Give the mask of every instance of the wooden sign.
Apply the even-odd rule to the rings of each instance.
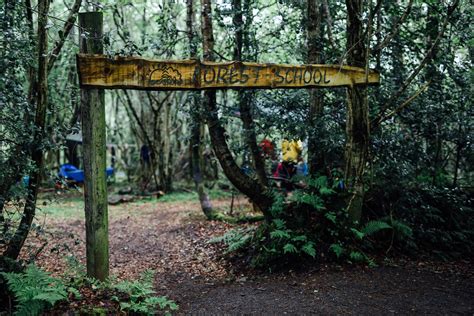
[[[103,55],[96,55],[78,54],[77,63],[81,88],[91,88],[114,89],[120,88],[152,90],[217,89],[236,88],[257,89],[331,87],[378,84],[380,80],[379,73],[370,70],[367,76],[364,68],[336,65],[296,65],[262,64],[243,62],[202,62],[198,60],[161,61],[135,57],[121,57],[109,58]]]

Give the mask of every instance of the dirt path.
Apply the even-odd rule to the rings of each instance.
[[[458,265],[453,265],[451,271],[436,271],[436,266],[431,265],[427,267],[411,264],[402,267],[356,268],[341,268],[339,272],[332,268],[314,269],[308,272],[290,272],[275,274],[265,274],[254,272],[236,272],[229,263],[220,258],[218,246],[206,243],[210,238],[221,234],[231,226],[226,224],[206,221],[201,215],[197,204],[193,202],[177,203],[137,203],[110,208],[110,239],[111,273],[121,278],[133,278],[146,269],[156,270],[156,287],[158,292],[175,300],[180,306],[179,314],[391,314],[474,314],[474,283],[473,272],[468,263],[464,264],[465,271],[456,271]],[[73,252],[83,263],[85,258],[83,219],[50,219],[46,227],[52,238],[38,259],[38,264],[53,272],[59,273],[65,269],[64,256]],[[219,201],[216,206],[227,205],[230,201]]]
[[[448,277],[430,272],[421,272],[411,269],[382,267],[367,271],[357,269],[344,272],[316,272],[283,276],[275,276],[259,277],[241,282],[211,284],[197,280],[191,280],[178,284],[173,289],[171,297],[175,298],[180,304],[182,314],[252,314],[256,315],[269,314],[296,314],[300,315],[309,314],[424,314],[470,314],[474,312],[472,299],[474,295],[473,279],[468,280],[458,277]]]

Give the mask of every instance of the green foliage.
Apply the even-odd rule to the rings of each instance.
[[[248,228],[233,229],[227,232],[222,236],[213,238],[208,242],[212,243],[216,243],[223,242],[227,247],[226,253],[234,252],[242,249],[249,244],[253,237],[254,227],[250,227]]]
[[[472,205],[472,194],[458,189],[438,188],[432,186],[411,188],[407,186],[402,190],[395,186],[391,187],[384,186],[383,188],[375,188],[369,194],[368,208],[380,210],[374,215],[381,221],[385,222],[393,228],[393,246],[395,250],[415,255],[426,254],[436,254],[441,258],[461,258],[472,255],[474,251],[474,209]],[[390,209],[384,207],[390,199],[396,206]]]
[[[111,287],[126,295],[126,300],[120,299],[117,295],[113,298],[119,302],[120,306],[123,311],[147,315],[155,314],[157,307],[167,313],[178,310],[178,305],[164,296],[159,297],[155,296],[155,292],[153,288],[153,280],[154,272],[149,270],[144,272],[139,280],[131,281],[121,281]]]
[[[252,246],[255,251],[252,261],[252,265],[259,267],[263,267],[269,264],[282,264],[297,258],[316,258],[317,253],[315,243],[309,235],[302,230],[297,230],[289,228],[287,222],[282,219],[274,219],[271,224],[262,224],[256,231]]]
[[[338,258],[340,258],[344,252],[345,251],[343,247],[338,243],[333,243],[335,244],[331,244],[329,248],[336,256]]]
[[[76,288],[89,287],[98,293],[105,293],[112,292],[116,294],[111,297],[120,305],[121,310],[128,313],[133,313],[143,315],[150,315],[155,314],[158,308],[162,310],[166,315],[178,309],[178,305],[173,301],[164,296],[156,296],[153,283],[154,277],[154,271],[150,270],[143,272],[139,279],[132,281],[126,280],[118,282],[112,278],[104,282],[91,278],[87,277],[85,267],[74,257],[68,257],[68,267],[63,276],[68,280],[72,290],[70,292],[76,296],[76,299],[81,299],[80,294]]]
[[[275,202],[271,210],[274,217],[271,223],[265,223],[256,228],[248,228],[229,231],[223,236],[212,240],[216,242],[224,242],[227,246],[226,253],[238,251],[249,251],[252,257],[252,265],[259,267],[265,267],[269,265],[291,263],[304,258],[323,260],[338,260],[353,263],[365,263],[370,265],[374,264],[371,254],[391,249],[393,245],[402,243],[408,245],[414,243],[414,235],[412,229],[406,220],[397,219],[393,216],[384,216],[367,222],[359,226],[355,226],[349,221],[347,211],[340,205],[340,201],[345,199],[345,194],[332,187],[338,179],[329,179],[324,176],[309,179],[307,188],[295,191],[290,199],[286,200],[282,195],[275,195]]]
[[[54,306],[59,301],[67,300],[68,294],[68,290],[62,281],[56,278],[51,277],[49,274],[41,270],[34,265],[29,265],[23,273],[1,273],[2,275],[7,281],[9,289],[15,296],[16,306],[15,315],[37,315],[49,308]],[[77,293],[74,289],[72,293]]]
[[[362,234],[361,240],[363,236],[369,236],[374,234],[384,229],[390,229],[393,227],[383,221],[379,221],[375,220],[367,223],[365,225],[361,230],[362,231],[358,232]]]

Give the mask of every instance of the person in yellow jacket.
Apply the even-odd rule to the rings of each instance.
[[[303,146],[301,141],[299,140],[292,140],[290,141],[286,139],[285,138],[282,142],[282,160],[285,162],[291,162],[295,164],[298,162],[298,159],[301,155],[303,150]]]

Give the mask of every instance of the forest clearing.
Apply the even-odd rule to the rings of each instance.
[[[236,261],[232,263],[225,260],[220,245],[208,242],[214,237],[218,237],[237,225],[207,220],[200,210],[195,195],[185,192],[161,200],[147,200],[110,207],[111,274],[121,279],[135,279],[145,270],[150,269],[155,271],[153,284],[158,294],[167,296],[179,304],[178,314],[350,314],[355,312],[363,314],[441,314],[450,313],[471,314],[474,309],[472,298],[474,294],[474,269],[468,261],[448,262],[419,261],[413,262],[401,259],[390,262],[381,262],[380,266],[372,268],[361,266],[352,267],[346,264],[334,266],[326,264],[296,266],[289,270],[280,270],[274,273],[264,270],[252,270]],[[31,241],[27,241],[26,249],[37,249],[44,241],[48,243],[36,260],[37,265],[56,275],[64,273],[68,266],[67,256],[74,256],[85,265],[85,246],[83,204],[76,192],[75,197],[62,197],[42,208],[38,217],[44,220],[45,233],[38,237],[30,236]],[[66,308],[81,311],[90,311],[93,306],[109,305],[109,312],[119,309],[106,297],[90,297],[80,302],[74,302]],[[236,198],[234,206],[237,212],[248,212],[250,207],[246,198],[242,196]],[[214,204],[217,208],[230,210],[231,197],[220,197]],[[63,208],[69,209],[65,215]]]
[[[158,314],[473,314],[474,190],[473,111],[474,7],[464,0],[431,1],[329,0],[103,0],[0,0],[0,315],[87,314],[151,315]]]

